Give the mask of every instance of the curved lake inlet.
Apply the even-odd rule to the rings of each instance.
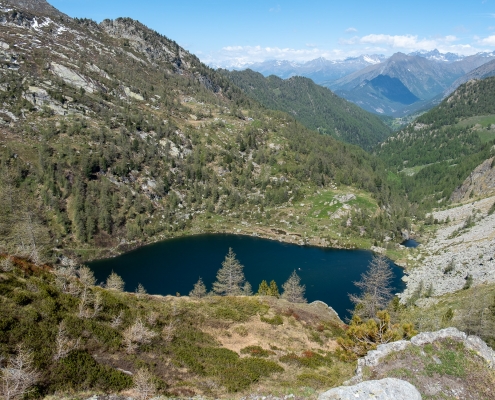
[[[220,234],[208,234],[167,240],[140,248],[112,259],[100,260],[88,264],[94,271],[98,282],[103,282],[113,270],[123,278],[126,284],[125,290],[133,292],[140,282],[150,294],[174,295],[178,292],[182,295],[187,295],[201,276],[209,291],[229,247],[232,247],[239,261],[243,264],[246,278],[251,284],[255,293],[263,279],[269,282],[275,280],[281,292],[281,286],[295,269],[306,287],[306,297],[308,301],[321,300],[334,308],[343,319],[349,316],[348,310],[352,307],[347,294],[359,292],[354,284],[366,270],[373,254],[364,250],[327,249],[289,244],[247,236]],[[404,284],[401,280],[403,273],[401,269],[391,262],[395,275],[393,284],[397,292],[402,291]]]

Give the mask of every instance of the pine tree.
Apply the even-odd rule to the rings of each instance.
[[[273,279],[270,283],[269,289],[268,291],[268,295],[273,296],[279,298],[280,296],[279,290],[277,285],[275,281]]]
[[[289,278],[282,286],[284,291],[281,298],[293,303],[305,303],[307,302],[304,296],[305,289],[305,285],[300,285],[300,278],[297,274],[295,269]]]
[[[269,291],[270,289],[268,285],[266,280],[264,280],[260,283],[259,288],[257,294],[260,295],[269,295]]]
[[[201,277],[198,280],[198,282],[194,284],[194,288],[193,289],[189,294],[190,297],[198,298],[202,298],[206,296],[207,294],[206,286],[205,286]]]
[[[243,267],[236,258],[235,252],[229,247],[229,251],[222,263],[222,268],[217,273],[217,281],[213,283],[213,290],[215,294],[222,295],[232,296],[237,295],[242,295],[243,293],[242,287],[245,281],[243,270]]]

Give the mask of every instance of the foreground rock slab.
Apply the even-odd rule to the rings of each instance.
[[[353,386],[344,386],[335,388],[321,394],[317,400],[363,400],[367,399],[380,400],[421,400],[422,398],[418,390],[409,382],[393,378],[387,378],[380,380],[366,381]]]

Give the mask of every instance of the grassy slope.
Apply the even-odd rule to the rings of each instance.
[[[340,384],[352,375],[355,364],[341,362],[335,354],[336,344],[334,339],[343,332],[341,321],[325,307],[302,304],[293,304],[271,297],[210,297],[199,300],[182,297],[140,296],[93,287],[88,289],[89,295],[100,294],[102,302],[100,311],[93,317],[80,317],[80,294],[76,296],[63,293],[55,284],[53,274],[16,258],[14,271],[0,273],[0,356],[8,357],[14,353],[18,342],[34,352],[35,367],[42,373],[35,393],[41,396],[88,391],[109,393],[122,391],[131,396],[132,380],[118,368],[134,373],[143,366],[151,371],[160,393],[172,396],[190,396],[198,394],[216,398],[237,397],[257,391],[267,394],[293,393],[310,397],[318,390]],[[126,352],[122,334],[138,317],[155,336],[149,343],[141,344],[134,353]],[[79,339],[79,346],[60,360],[52,359],[56,351],[55,340],[59,325],[63,320],[69,340]],[[111,323],[120,313],[122,322],[117,325]],[[85,307],[92,314],[94,305],[89,301]],[[82,290],[80,283],[72,278],[73,284]]]
[[[292,115],[309,129],[317,130],[321,133],[329,134],[345,142],[358,145],[367,150],[389,137],[391,133],[388,127],[377,117],[365,111],[332,93],[329,89],[317,85],[308,78],[296,77],[284,80],[274,76],[264,77],[260,74],[249,69],[244,71],[231,71],[221,70],[220,72],[228,77],[248,95],[252,97],[268,108],[284,111]]]

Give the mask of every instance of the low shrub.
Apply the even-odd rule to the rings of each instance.
[[[272,325],[283,325],[283,317],[278,314],[271,318],[261,316],[260,319],[261,321]]]
[[[52,390],[73,390],[75,391],[95,389],[107,392],[114,392],[123,390],[132,386],[132,378],[127,375],[108,366],[97,363],[95,359],[86,351],[82,350],[73,350],[67,357],[60,360],[52,371],[51,375],[50,384]]]
[[[254,357],[267,357],[271,355],[275,355],[275,352],[274,352],[270,350],[266,350],[259,346],[248,346],[240,350],[241,354],[248,354]]]

